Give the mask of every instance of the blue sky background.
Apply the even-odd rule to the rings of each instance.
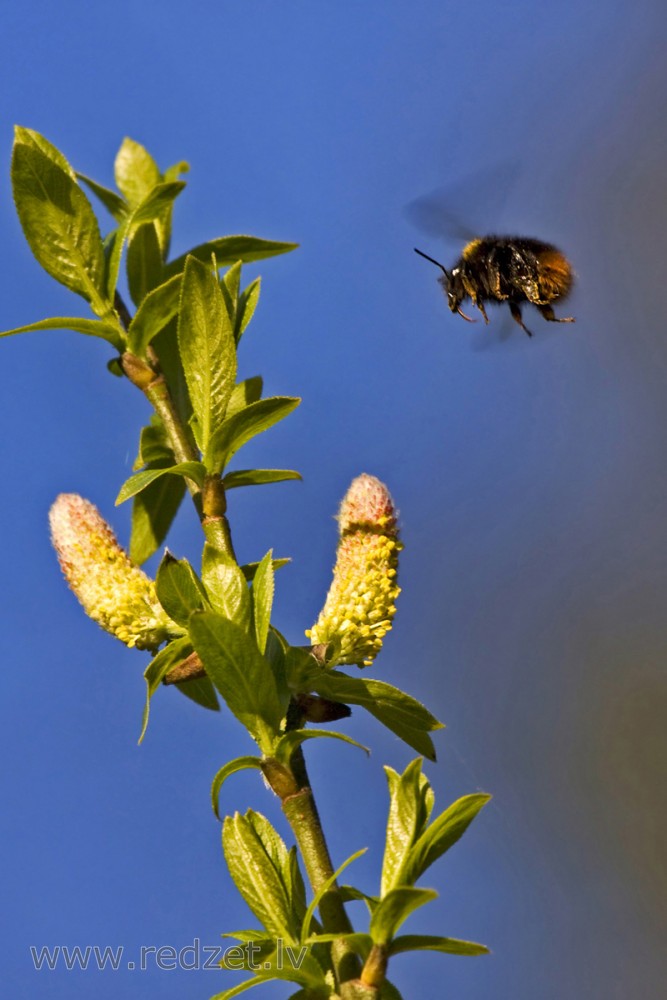
[[[261,305],[241,348],[241,373],[265,375],[266,392],[303,395],[298,413],[247,448],[242,463],[299,468],[305,481],[237,492],[229,500],[235,541],[242,560],[258,559],[269,547],[294,561],[279,577],[275,622],[295,643],[316,616],[328,586],[335,542],[333,513],[352,476],[367,470],[387,481],[400,508],[404,542],[399,614],[374,673],[422,698],[449,727],[437,737],[439,762],[426,768],[441,806],[475,788],[494,792],[494,802],[425,882],[441,891],[438,902],[414,916],[411,929],[479,939],[494,949],[491,958],[399,957],[390,972],[406,1000],[563,1000],[661,996],[667,968],[664,940],[667,895],[664,786],[667,630],[667,418],[665,314],[667,111],[666,12],[660,0],[564,0],[557,4],[272,0],[93,4],[31,0],[2,12],[0,207],[3,328],[84,309],[36,265],[24,241],[10,201],[9,164],[13,122],[42,131],[82,171],[110,185],[113,158],[124,134],[145,143],[162,167],[184,158],[193,166],[176,211],[173,254],[212,236],[240,232],[301,243],[299,252],[245,269],[264,276]],[[2,705],[2,969],[11,997],[50,1000],[202,1000],[233,983],[231,974],[208,972],[33,972],[29,945],[123,945],[132,961],[142,945],[216,944],[221,931],[253,925],[227,874],[208,797],[212,774],[230,757],[253,750],[232,717],[203,712],[171,690],[158,693],[146,742],[138,748],[146,656],[126,649],[87,620],[62,581],[47,534],[47,509],[59,491],[77,491],[94,501],[127,541],[129,508],[113,509],[113,497],[129,472],[147,404],[129,384],[108,376],[106,345],[66,331],[7,339],[0,344],[3,483],[0,498],[0,541],[4,567]],[[533,341],[493,316],[490,328],[470,327],[448,312],[432,267],[412,254],[414,244],[449,262],[458,244],[414,231],[404,213],[408,202],[444,186],[460,219],[479,231],[513,231],[554,241],[570,254],[580,280],[569,304],[575,327],[549,326],[527,310]],[[376,891],[387,802],[381,763],[403,769],[412,753],[357,710],[345,730],[374,748],[370,760],[330,741],[307,748],[311,773],[336,863],[363,845],[373,848],[349,875],[363,889]],[[223,791],[224,810],[258,808],[286,832],[276,803],[253,774],[236,776]],[[186,506],[169,541],[173,552],[197,560],[201,537]],[[256,996],[282,998],[290,991],[276,984]],[[513,184],[496,181],[513,164]]]

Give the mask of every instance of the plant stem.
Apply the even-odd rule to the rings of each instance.
[[[318,893],[334,874],[334,869],[309,779],[302,747],[298,747],[292,755],[291,769],[298,786],[298,791],[287,795],[282,800],[283,810],[295,836],[313,892]],[[376,1000],[379,991],[360,982],[361,964],[359,958],[344,939],[332,943],[332,955],[342,998],[346,1000]],[[323,928],[326,933],[352,933],[353,929],[345,909],[339,888],[335,882],[322,897],[319,907]],[[288,711],[287,728],[299,728],[303,723],[302,712],[296,703],[292,702]]]

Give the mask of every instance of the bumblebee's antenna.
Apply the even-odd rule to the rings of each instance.
[[[450,275],[446,268],[439,262],[433,258],[424,253],[420,249],[414,248],[415,252],[424,258],[433,263],[441,269],[448,280],[450,279]]]

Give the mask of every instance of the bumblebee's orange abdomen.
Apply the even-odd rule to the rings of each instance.
[[[548,302],[567,295],[571,289],[574,276],[568,260],[561,252],[554,248],[542,250],[537,256],[538,260],[538,281],[541,299]]]

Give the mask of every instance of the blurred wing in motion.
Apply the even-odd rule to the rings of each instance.
[[[464,179],[449,183],[409,203],[405,208],[405,214],[410,223],[422,232],[461,245],[476,237],[495,232],[499,215],[519,174],[518,161],[506,161],[468,174]],[[477,229],[473,229],[462,219],[471,220]]]

